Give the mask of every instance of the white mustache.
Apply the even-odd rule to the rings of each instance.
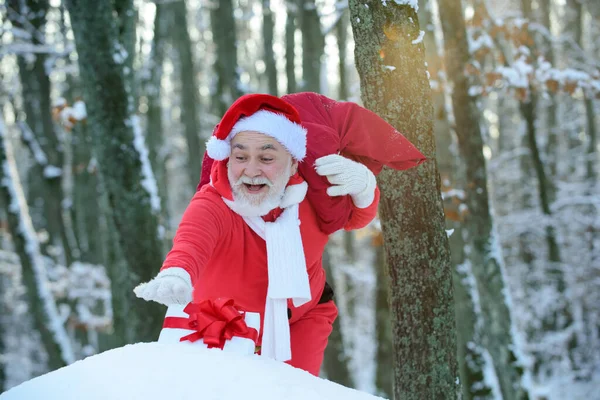
[[[265,177],[258,177],[252,178],[245,176],[241,176],[236,183],[236,187],[242,184],[257,185],[267,185],[267,186],[272,188],[273,184],[270,180]]]

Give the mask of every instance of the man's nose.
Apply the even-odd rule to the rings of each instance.
[[[256,177],[261,175],[262,173],[259,163],[256,161],[252,160],[248,162],[248,163],[245,170],[245,174],[250,177]]]

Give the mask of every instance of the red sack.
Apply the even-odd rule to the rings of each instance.
[[[418,165],[425,161],[425,157],[400,133],[376,114],[352,102],[339,102],[322,95],[310,92],[303,92],[282,96],[282,98],[291,104],[298,110],[304,127],[308,130],[307,139],[307,153],[305,159],[299,163],[299,172],[309,185],[307,196],[318,216],[321,230],[328,234],[343,228],[349,219],[353,208],[350,196],[329,197],[325,191],[330,185],[327,179],[317,174],[314,168],[315,160],[328,154],[339,154],[364,164],[376,175],[380,172],[384,165],[397,170],[404,170]],[[197,190],[210,181],[210,171],[214,160],[204,154],[201,177]]]

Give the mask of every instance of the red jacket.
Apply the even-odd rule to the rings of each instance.
[[[206,299],[215,299],[219,297],[232,298],[243,310],[261,313],[261,326],[263,321],[268,282],[266,242],[250,228],[241,216],[233,212],[222,200],[220,192],[211,185],[206,185],[194,195],[184,214],[176,234],[172,248],[163,264],[162,269],[173,267],[181,267],[190,274],[194,288],[194,301],[199,302]],[[326,278],[322,265],[322,255],[329,235],[320,230],[315,211],[306,198],[300,205],[299,210],[300,228],[309,279],[312,300],[296,309],[290,300],[287,305],[292,311],[291,324],[299,319],[318,302],[322,293]],[[375,199],[370,207],[363,209],[353,208],[352,217],[346,224],[346,229],[354,229],[366,226],[376,216],[379,194],[377,189]]]

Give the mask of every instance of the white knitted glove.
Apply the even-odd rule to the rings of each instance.
[[[136,296],[147,301],[154,301],[168,306],[174,304],[185,305],[192,301],[192,287],[190,275],[183,268],[175,267],[171,267],[158,273],[156,277],[147,283],[143,283],[134,288],[134,292]]]
[[[327,189],[328,196],[333,196],[350,195],[356,208],[365,208],[371,205],[374,200],[376,184],[376,179],[373,173],[364,165],[339,155],[333,154],[318,158],[315,163],[317,173],[322,176],[326,176],[332,186]]]

